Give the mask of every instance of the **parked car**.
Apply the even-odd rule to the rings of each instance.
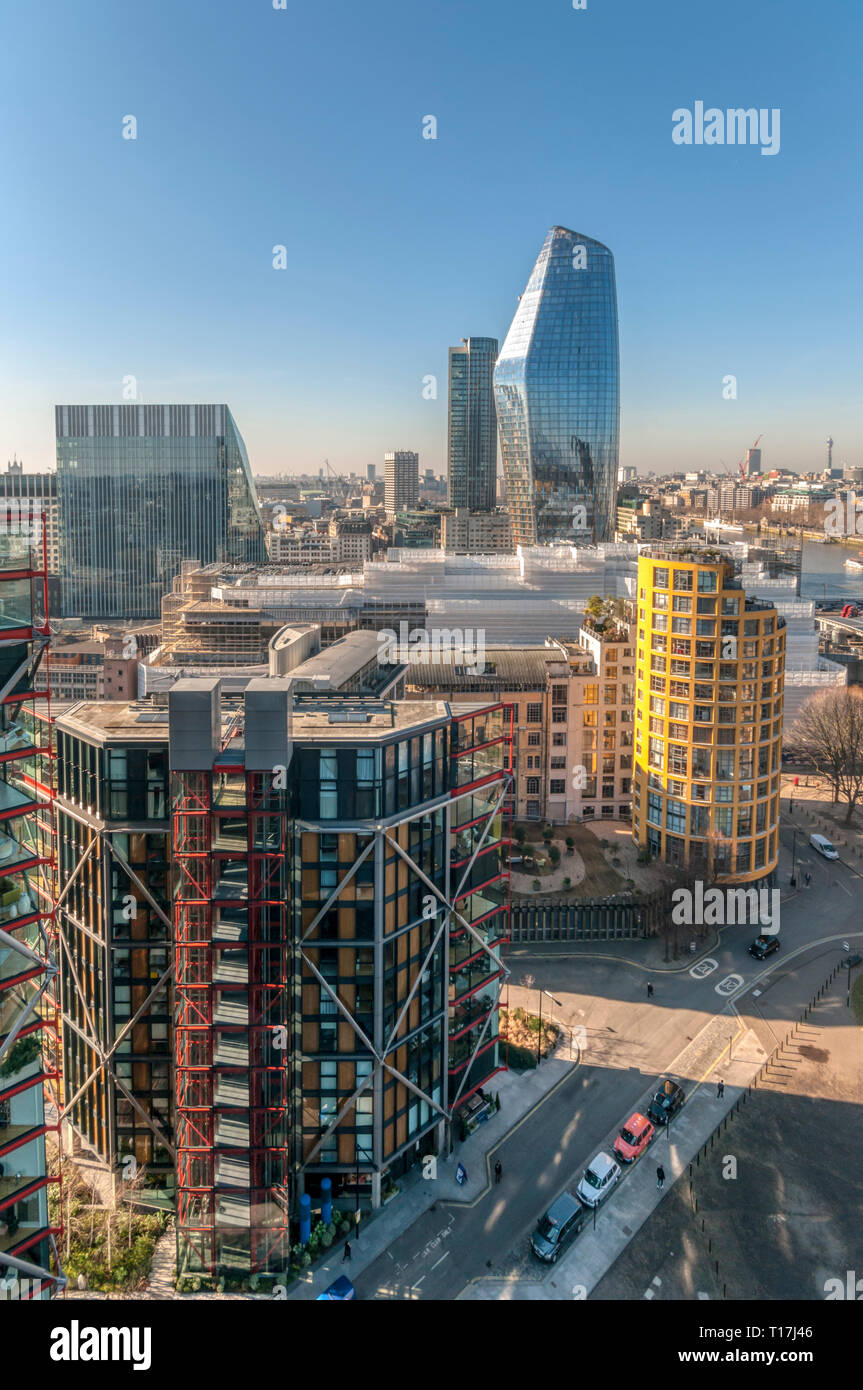
[[[599,1152],[586,1170],[583,1177],[577,1188],[577,1195],[584,1204],[592,1208],[598,1206],[606,1199],[621,1176],[621,1169],[618,1163],[605,1152]]]
[[[547,1263],[556,1263],[565,1247],[582,1229],[587,1219],[588,1209],[568,1191],[559,1196],[540,1220],[531,1238],[531,1249],[538,1258]]]
[[[351,1282],[346,1276],[342,1275],[329,1285],[323,1293],[317,1296],[317,1301],[343,1301],[356,1299],[355,1289]]]
[[[636,1112],[628,1119],[614,1143],[614,1152],[617,1158],[626,1163],[632,1162],[642,1154],[651,1142],[655,1134],[655,1127],[646,1116]]]
[[[832,844],[825,836],[818,834],[812,834],[810,837],[810,843],[813,848],[824,857],[830,860],[838,860],[839,856],[838,852]]]
[[[681,1107],[685,1099],[685,1094],[679,1083],[672,1078],[666,1078],[661,1083],[651,1102],[647,1112],[649,1118],[658,1124],[665,1125]]]
[[[766,936],[763,935],[756,938],[751,944],[748,949],[750,955],[757,959],[762,960],[779,949],[780,944],[778,935]]]

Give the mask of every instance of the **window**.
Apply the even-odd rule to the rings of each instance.
[[[550,794],[554,796],[557,795],[565,795],[566,787],[566,783],[565,779],[560,779],[554,778],[550,780]]]
[[[567,685],[552,686],[552,705],[567,705]]]
[[[673,610],[677,613],[691,613],[692,609],[692,598],[684,595],[675,594],[673,601]]]
[[[684,591],[691,591],[693,586],[692,579],[692,571],[675,569],[673,580],[675,590]]]
[[[561,770],[565,769],[566,763],[566,757],[561,755],[556,756],[552,756],[550,760],[550,768],[554,770]]]
[[[566,708],[561,708],[557,707],[552,709],[552,723],[557,724],[566,723],[567,717],[567,712]]]
[[[657,589],[668,589],[669,572],[668,568],[660,568],[658,567],[654,569],[653,575],[654,587]]]
[[[527,739],[528,746],[532,746],[535,747],[540,745],[541,740],[541,736],[539,732],[528,732]]]
[[[586,705],[594,705],[598,704],[598,684],[585,685],[584,691],[583,702]]]
[[[567,741],[567,734],[564,732],[555,732],[552,736],[552,745],[555,747],[566,747]]]
[[[526,781],[526,794],[529,796],[535,796],[539,794],[540,790],[540,779],[536,777],[528,777]]]
[[[698,591],[714,593],[717,591],[717,575],[715,571],[702,570],[698,572]]]
[[[526,723],[541,723],[542,719],[542,703],[528,703],[526,709]]]

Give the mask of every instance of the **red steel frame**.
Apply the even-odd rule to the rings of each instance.
[[[220,1255],[218,1235],[233,1228],[217,1224],[216,1121],[219,1108],[215,1089],[217,1076],[236,1075],[248,1080],[249,1145],[220,1146],[219,1152],[249,1162],[249,1273],[285,1271],[290,1252],[288,1142],[289,955],[286,933],[286,820],[283,799],[271,791],[271,777],[244,773],[245,805],[219,807],[213,794],[213,777],[243,772],[236,763],[228,762],[210,772],[175,772],[173,807],[175,873],[174,914],[177,1007],[175,1028],[178,1269],[216,1274],[227,1263]],[[247,982],[232,986],[215,980],[221,951],[235,943],[213,939],[221,861],[246,861],[248,878]],[[216,1029],[223,1034],[234,1032],[248,1040],[249,1067],[218,1065],[213,1051]],[[248,1025],[215,1024],[216,991],[234,992],[248,1004]],[[226,850],[216,844],[221,819],[246,820],[246,848]],[[278,849],[260,848],[255,834],[261,815],[271,819],[280,829]],[[237,899],[224,899],[223,907],[238,906]]]
[[[502,929],[494,944],[500,949],[501,959],[505,957],[504,947],[511,941],[511,878],[508,862],[508,849],[511,842],[511,813],[508,794],[501,805],[502,828],[501,845],[507,852],[507,867],[487,880],[463,891],[457,901],[462,903],[475,892],[479,892],[493,884],[505,885],[505,902],[493,911],[502,915]],[[455,759],[484,747],[500,744],[505,745],[504,772],[512,775],[512,754],[514,731],[514,707],[510,704],[480,706],[465,715],[454,716],[454,723],[460,724],[500,710],[504,711],[503,732],[494,739],[482,744],[474,744],[458,749]],[[473,782],[451,789],[451,799],[455,800],[502,779],[500,772],[494,772]],[[460,1094],[453,1108],[457,1110],[472,1095],[498,1073],[507,1069],[506,1064],[493,1067],[487,1075]],[[496,1032],[463,1067],[470,1067],[491,1048],[498,1039]],[[466,1027],[448,1035],[451,1040],[481,1023],[480,1016]],[[463,1069],[462,1065],[449,1071],[451,1081],[457,1078]],[[467,962],[461,962],[456,966],[450,966],[451,975],[461,968]],[[476,988],[485,987],[495,976],[491,975]],[[500,997],[488,1012],[499,1010]],[[475,991],[471,989],[457,998],[465,998]],[[481,863],[482,853],[476,862]],[[476,822],[464,822],[468,825]]]
[[[36,910],[0,925],[0,931],[10,934],[38,921],[44,946],[45,962],[6,980],[4,990],[45,973],[59,959],[56,920],[57,877],[56,868],[56,829],[54,819],[54,754],[51,734],[49,645],[45,644],[43,658],[46,664],[46,690],[39,691],[34,688],[7,694],[1,703],[5,706],[29,705],[34,724],[34,743],[25,749],[9,751],[0,756],[0,776],[4,777],[15,761],[43,755],[48,761],[48,786],[24,769],[12,774],[33,792],[32,806],[8,812],[2,819],[11,821],[25,815],[35,829],[35,851],[31,859],[0,868],[0,885],[10,875],[37,868],[41,870],[38,878],[27,879],[27,888],[37,895]],[[14,1142],[4,1144],[0,1131],[0,1156],[12,1152],[38,1136],[55,1133],[58,1147],[58,1174],[39,1176],[4,1200],[0,1197],[0,1221],[9,1207],[44,1188],[57,1185],[62,1213],[61,1119],[62,1115],[61,1052],[61,1021],[59,975],[55,969],[48,979],[37,1013],[16,1035],[18,1039],[40,1032],[42,1047],[42,1064],[39,1075],[3,1092],[6,1100],[35,1085],[41,1085],[53,1107],[53,1118],[46,1119],[43,1107],[43,1123]],[[30,566],[22,569],[0,569],[0,584],[23,580],[30,582],[31,601],[30,624],[16,629],[4,629],[1,640],[31,642],[37,638],[50,639],[46,528],[44,515],[39,514],[40,546],[30,545]],[[46,1227],[24,1234],[7,1252],[23,1260],[32,1246],[48,1238],[52,1241],[56,1268],[54,1288],[65,1285],[56,1245],[63,1232],[62,1222],[52,1225],[50,1219]],[[35,621],[34,601],[40,582],[42,591],[42,622]],[[22,1284],[22,1299],[35,1298],[38,1283]],[[13,514],[8,506],[0,505],[0,518],[8,528]],[[45,717],[36,719],[34,706],[37,700],[46,704]],[[35,727],[48,730],[45,739],[35,737]],[[0,1272],[8,1273],[8,1267],[0,1263]]]

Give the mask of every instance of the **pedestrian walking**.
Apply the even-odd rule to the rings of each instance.
[[[724,1080],[720,1078],[717,1084],[717,1098],[722,1099],[724,1096]]]
[[[495,1183],[500,1183],[502,1176],[502,1164],[500,1160],[497,1160],[494,1165]]]
[[[343,1253],[342,1262],[349,1261],[351,1260],[351,1246],[350,1241],[346,1240]]]
[[[789,813],[793,813],[793,798],[792,796],[789,800]]]
[[[654,989],[652,983],[648,982],[647,985],[647,995],[648,999],[652,998],[654,993]]]
[[[810,871],[806,871],[805,876],[805,881],[807,888],[811,884],[811,880],[812,876]]]
[[[657,1178],[657,1188],[662,1191],[665,1179],[665,1172],[663,1166],[659,1165],[656,1170]]]

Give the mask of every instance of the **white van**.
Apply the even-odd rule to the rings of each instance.
[[[824,857],[830,860],[838,860],[839,857],[838,852],[832,844],[825,836],[818,834],[812,834],[810,837],[810,843],[813,848]]]

